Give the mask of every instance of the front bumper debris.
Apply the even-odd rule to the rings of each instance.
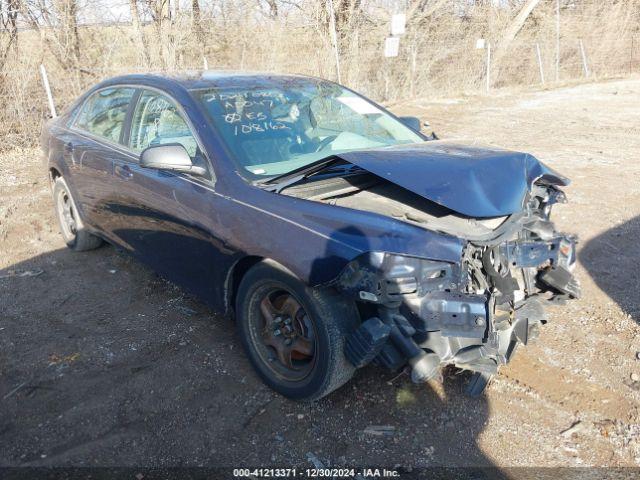
[[[491,246],[478,246],[468,243],[460,265],[379,253],[366,254],[350,264],[336,281],[336,286],[367,306],[362,309],[372,314],[347,340],[345,351],[346,358],[358,368],[370,363],[396,370],[409,364],[414,382],[421,382],[434,377],[441,365],[454,365],[459,368],[476,372],[469,387],[469,394],[479,394],[500,365],[506,364],[514,354],[518,344],[527,344],[538,336],[539,327],[548,320],[544,307],[546,303],[580,297],[580,285],[571,272],[575,263],[575,237],[545,231],[544,237],[518,239]]]

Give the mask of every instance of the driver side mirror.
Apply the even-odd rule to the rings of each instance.
[[[188,153],[183,145],[175,143],[166,144],[151,146],[142,151],[140,161],[140,165],[145,168],[151,168],[161,170],[190,173],[196,175],[206,175],[206,169],[202,167],[194,165]]]
[[[421,128],[421,123],[419,118],[411,116],[402,116],[404,117],[399,117],[400,121],[405,125],[415,131],[420,132]]]

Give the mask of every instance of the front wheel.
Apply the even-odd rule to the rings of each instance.
[[[290,272],[273,262],[263,261],[247,272],[239,286],[236,305],[237,326],[243,345],[252,364],[264,382],[276,391],[289,398],[299,400],[316,400],[339,388],[351,378],[356,369],[344,357],[344,346],[346,338],[357,326],[359,321],[358,313],[354,303],[348,301],[331,289],[308,288]]]
[[[69,248],[75,251],[84,251],[94,249],[100,246],[103,242],[100,238],[90,233],[85,229],[74,200],[66,183],[62,177],[59,177],[54,180],[53,191],[54,206],[59,223],[61,232],[65,242]]]

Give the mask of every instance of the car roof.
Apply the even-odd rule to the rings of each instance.
[[[188,90],[211,88],[242,86],[250,87],[255,85],[266,86],[284,86],[294,81],[320,81],[320,79],[308,76],[291,74],[279,74],[258,72],[215,70],[201,71],[184,71],[168,73],[149,73],[125,75],[111,78],[102,83],[102,85],[135,84],[170,88],[178,85]]]

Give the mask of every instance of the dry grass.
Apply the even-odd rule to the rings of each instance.
[[[508,2],[455,2],[439,0],[409,2],[407,32],[401,39],[400,56],[386,59],[382,55],[384,38],[389,35],[390,11],[385,1],[334,0],[338,11],[338,36],[343,83],[379,101],[395,101],[418,96],[426,97],[481,92],[486,89],[486,50],[475,49],[476,39],[483,38],[491,44],[494,55],[490,73],[490,88],[539,85],[541,81],[535,47],[539,45],[546,83],[562,82],[585,78],[579,42],[584,46],[591,78],[619,76],[639,70],[640,64],[640,0],[560,0],[560,75],[556,81],[556,0],[541,0],[513,41],[506,45],[503,40],[505,31],[524,2],[520,0]],[[149,22],[140,27],[144,41],[132,24],[80,27],[76,38],[67,21],[55,27],[23,30],[19,32],[16,45],[9,49],[4,67],[0,72],[0,134],[5,140],[0,148],[33,144],[38,138],[33,132],[48,112],[38,69],[40,63],[46,64],[58,107],[63,108],[84,89],[103,78],[126,72],[168,70],[202,69],[205,57],[210,69],[236,69],[309,74],[336,80],[335,62],[323,0],[295,0],[295,4],[276,1],[280,8],[277,16],[269,15],[248,0],[215,1],[202,6],[199,22],[194,22],[192,9],[178,10],[160,22]],[[138,5],[143,19],[145,10],[162,0],[146,0]],[[0,40],[7,38],[8,32],[0,32]]]

